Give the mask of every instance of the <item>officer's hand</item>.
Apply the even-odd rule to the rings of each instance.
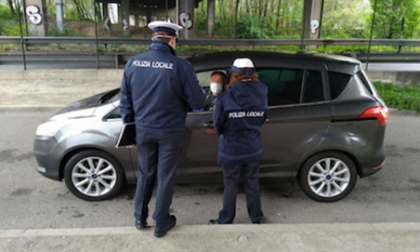
[[[126,148],[135,148],[137,146],[135,145],[130,145],[126,146]]]

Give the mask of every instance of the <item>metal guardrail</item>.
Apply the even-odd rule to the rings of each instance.
[[[34,67],[43,68],[69,68],[73,69],[78,68],[95,68],[97,63],[97,55],[93,53],[36,53],[33,52],[26,54],[26,63],[33,69]],[[100,68],[114,69],[123,68],[128,61],[136,53],[104,53],[99,55]],[[375,63],[416,63],[420,62],[420,54],[370,54],[370,62]],[[8,66],[19,65],[23,65],[23,60],[22,55],[18,53],[0,54],[0,65]],[[360,54],[358,55],[351,55],[363,62],[367,61],[367,54]],[[185,58],[191,55],[189,55],[180,53],[178,56]]]
[[[340,45],[352,45],[367,46],[369,43],[369,39],[303,39],[305,40],[297,39],[221,39],[192,39],[188,40],[180,40],[176,43],[180,45],[215,46],[266,46],[289,45],[313,45],[317,46]],[[23,37],[24,43],[29,44],[96,44],[96,39],[89,37]],[[149,44],[151,39],[121,38],[98,38],[98,43],[103,45],[106,44],[110,45],[113,44],[117,45],[126,44]],[[381,39],[372,40],[372,45],[395,46],[407,46],[420,47],[420,40],[411,40],[401,39],[397,40]],[[10,37],[0,36],[0,44],[16,44],[21,43],[21,37]]]
[[[24,64],[26,70],[26,63],[44,65],[61,64],[61,68],[72,68],[93,67],[96,63],[96,67],[107,68],[121,68],[133,54],[127,53],[97,53],[69,53],[57,52],[47,53],[25,52],[25,58],[20,54],[0,54],[0,65],[11,65]],[[235,40],[229,39],[192,39],[190,40],[179,40],[177,44],[183,46],[250,46],[248,47],[263,46],[295,45],[314,46],[323,46],[325,53],[327,46],[347,45],[369,46],[369,39],[307,39],[303,40],[297,39],[239,39]],[[23,42],[21,37],[8,37],[0,36],[0,44],[21,44],[28,45],[51,44],[87,44],[114,45],[122,45],[127,44],[134,45],[148,45],[151,39],[121,38],[104,38],[76,37],[23,37]],[[420,54],[371,54],[369,60],[375,62],[420,62]],[[420,47],[420,40],[399,40],[377,39],[371,42],[372,45],[390,46],[400,47],[407,46]],[[353,55],[361,61],[367,61],[368,55]]]

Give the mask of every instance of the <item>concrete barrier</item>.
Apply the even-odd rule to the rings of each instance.
[[[418,72],[399,72],[377,71],[368,71],[367,74],[370,80],[373,81],[380,81],[390,83],[401,86],[410,85],[414,84],[415,83],[420,84],[420,68]]]
[[[6,71],[2,72],[2,80],[20,80],[24,81],[39,80],[63,80],[86,81],[113,81],[120,82],[123,74],[123,69],[107,69],[95,70],[97,69],[81,70],[74,69],[70,70],[26,70],[28,71],[18,70]],[[410,85],[414,83],[420,83],[420,69],[419,72],[399,72],[377,71],[368,71],[367,74],[371,81],[391,82],[397,85]]]

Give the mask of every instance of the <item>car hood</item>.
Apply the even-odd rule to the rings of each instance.
[[[98,94],[72,103],[71,103],[67,105],[56,113],[55,112],[54,116],[75,111],[88,109],[90,108],[94,108],[100,105],[100,102],[101,98],[109,92],[105,92]]]
[[[100,106],[100,99],[109,92],[105,92],[74,102],[69,104],[51,116],[45,121],[51,121],[65,119],[71,119],[84,118],[93,116],[97,107]]]

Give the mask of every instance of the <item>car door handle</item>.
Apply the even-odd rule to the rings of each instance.
[[[214,128],[214,125],[212,121],[208,121],[210,122],[205,122],[203,125],[204,127],[209,128]]]

